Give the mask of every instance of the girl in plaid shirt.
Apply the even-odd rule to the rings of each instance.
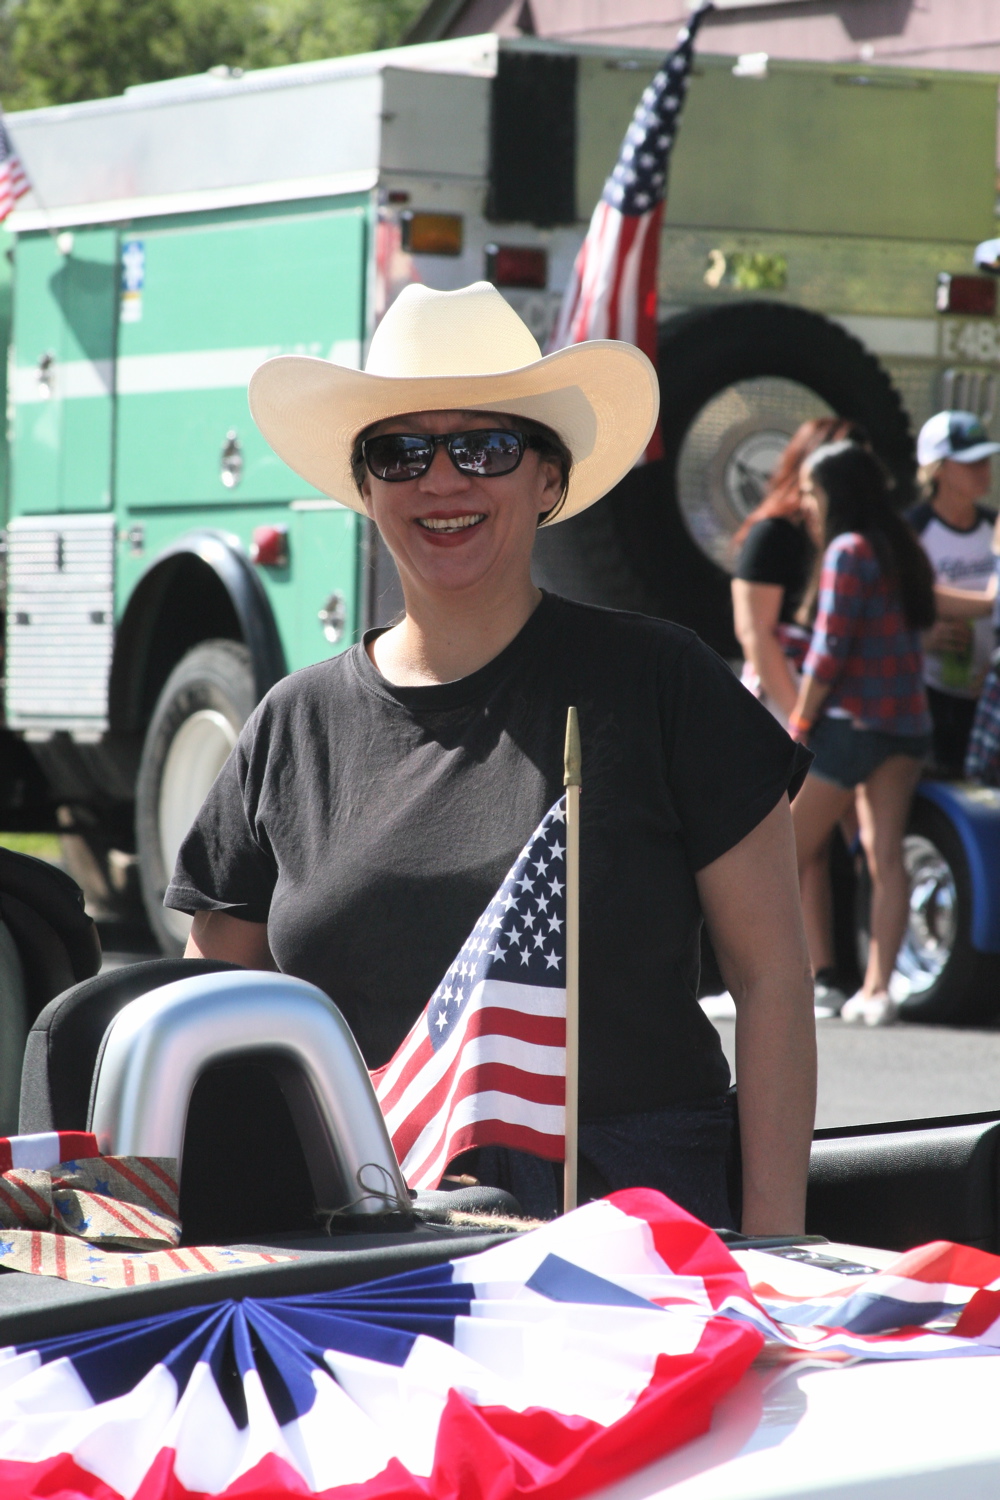
[[[919,632],[934,623],[933,570],[916,538],[892,506],[883,470],[872,452],[849,442],[821,447],[803,466],[803,489],[814,493],[823,515],[827,547],[822,562],[815,623],[798,699],[789,724],[793,737],[808,743],[816,758],[792,809],[801,872],[807,867],[856,797],[861,839],[872,880],[871,939],[863,988],[841,1011],[842,1019],[881,1026],[896,1019],[897,1009],[887,990],[908,913],[908,882],[902,858],[902,842],[913,794],[930,744],[931,725],[925,689]]]

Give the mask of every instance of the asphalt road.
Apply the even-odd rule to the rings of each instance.
[[[880,1030],[844,1024],[837,1019],[817,1022],[819,1065],[817,1127],[903,1120],[1000,1109],[1000,1028],[971,1030],[901,1023]],[[712,1016],[735,1074],[734,1020]]]

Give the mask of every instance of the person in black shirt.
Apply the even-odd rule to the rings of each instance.
[[[822,445],[843,440],[866,442],[863,432],[853,423],[834,417],[803,422],[787,445],[760,505],[746,518],[733,540],[736,562],[732,587],[735,632],[745,655],[742,681],[785,725],[797,698],[799,672],[811,639],[808,608],[813,590],[813,572],[820,548],[821,522],[815,506],[804,496],[799,482],[803,462]]]
[[[732,586],[735,632],[744,652],[743,683],[785,726],[798,697],[800,671],[812,636],[809,617],[814,596],[822,528],[816,505],[804,494],[799,480],[803,463],[819,446],[847,439],[867,443],[865,434],[855,423],[832,417],[807,421],[798,428],[784,452],[760,505],[750,514],[734,538],[734,548],[739,548]],[[836,1017],[848,998],[848,987],[841,982],[835,959],[830,871],[830,848],[828,842],[803,872],[801,888],[803,913],[814,976],[814,1001],[817,1018]]]
[[[815,1048],[788,801],[810,761],[694,635],[670,624],[543,596],[529,577],[535,528],[577,512],[602,495],[644,450],[656,415],[656,378],[642,354],[623,343],[581,344],[542,360],[531,336],[495,290],[482,284],[449,294],[409,287],[379,325],[364,374],[292,355],[268,362],[251,382],[252,412],[272,447],[309,481],[374,519],[399,566],[406,616],[332,659],[283,679],[256,708],[182,847],[166,904],[195,914],[188,952],[296,974],[321,986],[342,1009],[372,1069],[391,1058],[541,816],[560,794],[566,706],[579,707],[585,780],[581,842],[581,1152],[593,1193],[635,1184],[659,1187],[714,1224],[734,1223],[726,1189],[726,1156],[734,1135],[728,1073],[717,1035],[697,1004],[699,933],[704,915],[738,1007],[744,1228],[751,1232],[800,1233],[814,1101]],[[556,1211],[553,1164],[481,1147],[475,1175],[515,1187],[525,1208]]]

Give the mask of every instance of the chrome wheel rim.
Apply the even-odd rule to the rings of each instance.
[[[239,732],[220,711],[201,708],[181,724],[168,749],[160,782],[158,812],[158,832],[165,877],[170,880],[180,847],[216,777],[236,744]],[[164,921],[169,931],[180,941],[186,940],[192,919],[183,913],[164,909]]]
[[[957,935],[958,895],[954,872],[941,852],[933,842],[923,836],[909,835],[904,840],[903,852],[910,888],[908,920],[895,968],[908,982],[910,996],[916,997],[930,989],[940,977],[952,955]]]
[[[694,419],[683,440],[678,461],[677,490],[679,508],[687,530],[699,549],[713,562],[732,574],[736,561],[731,544],[735,532],[763,498],[769,479],[791,437],[804,420],[832,415],[832,411],[819,396],[801,383],[781,377],[755,377],[726,387],[709,400]]]

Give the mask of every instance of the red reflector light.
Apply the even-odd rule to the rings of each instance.
[[[995,317],[997,305],[997,282],[991,278],[971,275],[954,275],[939,272],[936,303],[938,312],[987,317]]]
[[[414,211],[405,211],[400,215],[402,234],[402,248],[407,253],[457,256],[461,254],[463,239],[463,221],[461,215]]]
[[[486,278],[497,286],[543,289],[547,286],[547,252],[541,248],[488,245],[486,249]]]
[[[263,525],[254,528],[250,550],[251,561],[259,566],[276,567],[286,567],[289,560],[288,531],[285,525]]]

